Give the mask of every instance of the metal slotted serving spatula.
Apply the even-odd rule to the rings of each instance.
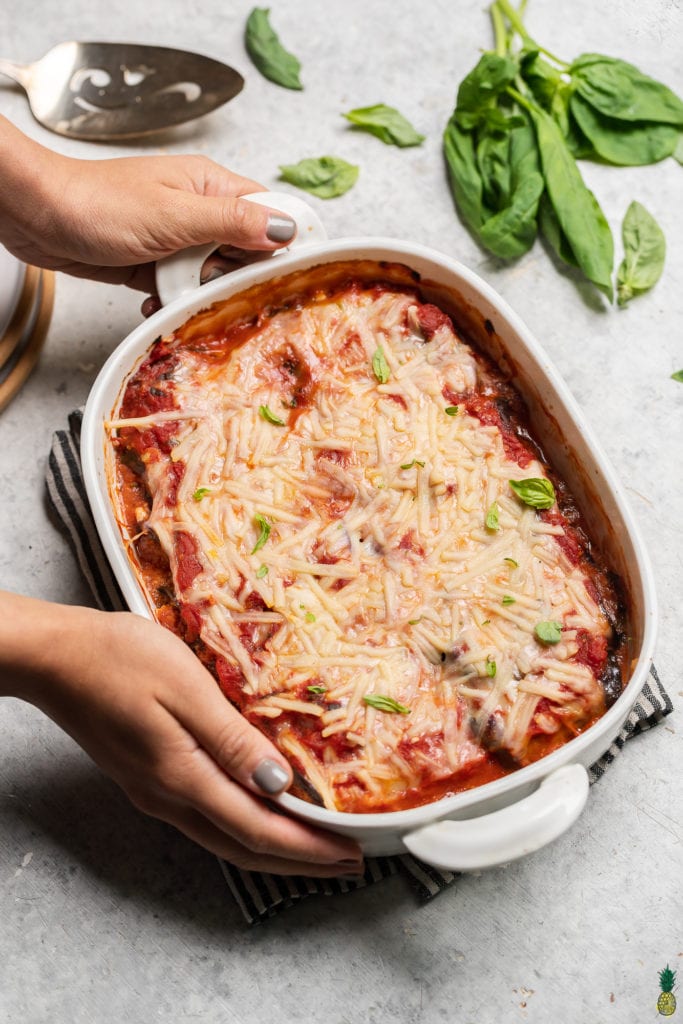
[[[26,90],[32,112],[37,121],[56,133],[73,138],[107,141],[147,134],[180,124],[210,112],[234,97],[243,88],[244,80],[233,68],[205,56],[171,48],[123,43],[65,42],[51,49],[41,60],[27,66],[0,58],[0,72],[15,80]]]

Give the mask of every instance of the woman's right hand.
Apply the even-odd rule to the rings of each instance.
[[[127,794],[136,808],[172,824],[201,845],[239,867],[275,873],[326,877],[362,873],[362,855],[356,843],[271,810],[263,797],[283,791],[292,783],[291,769],[276,747],[231,706],[212,677],[182,640],[151,621],[129,613],[112,613],[53,605],[5,594],[0,595],[0,622],[19,624],[27,643],[22,656],[20,643],[5,636],[3,675],[15,682],[2,691],[31,701],[59,724]]]

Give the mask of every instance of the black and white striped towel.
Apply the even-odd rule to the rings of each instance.
[[[426,865],[410,855],[367,859],[365,876],[357,881],[278,876],[240,870],[225,862],[220,862],[227,883],[247,922],[256,923],[310,895],[324,895],[353,891],[400,872],[406,876],[422,902],[428,901],[453,882],[456,875]],[[47,474],[47,484],[49,503],[58,522],[68,535],[82,571],[100,608],[107,610],[122,610],[125,604],[98,538],[83,484],[80,457],[81,411],[75,411],[69,418],[69,429],[54,433]],[[648,679],[620,734],[610,748],[591,769],[591,783],[599,779],[621,750],[626,740],[655,726],[674,709],[652,665]]]

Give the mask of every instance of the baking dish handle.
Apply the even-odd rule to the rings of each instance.
[[[431,866],[448,871],[470,871],[507,863],[539,849],[559,837],[577,820],[586,802],[589,784],[587,772],[579,763],[561,767],[543,780],[537,790],[529,796],[507,807],[483,816],[461,821],[445,820],[424,827],[404,836],[403,841],[410,852]]]
[[[157,292],[163,305],[167,305],[172,301],[193,291],[201,285],[200,276],[202,266],[207,257],[217,249],[217,242],[191,247],[158,261],[156,265],[156,280]],[[290,245],[272,252],[261,253],[261,258],[265,259],[327,239],[327,232],[316,212],[303,200],[291,194],[264,191],[245,195],[240,198],[290,214],[297,224],[297,235]]]

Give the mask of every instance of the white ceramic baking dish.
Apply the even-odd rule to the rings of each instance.
[[[526,400],[534,430],[552,464],[567,481],[586,520],[591,535],[613,569],[621,576],[627,597],[632,657],[632,671],[622,695],[591,728],[548,756],[505,777],[475,789],[406,811],[364,814],[333,812],[284,793],[277,801],[283,809],[299,818],[358,840],[368,855],[388,855],[409,851],[431,865],[450,870],[472,870],[507,862],[545,846],[572,825],[582,810],[588,795],[587,768],[606,751],[621,729],[645,681],[652,660],[656,626],[655,596],[650,565],[622,490],[573,397],[537,341],[508,305],[478,276],[450,257],[409,242],[377,238],[355,238],[327,241],[323,226],[308,205],[292,196],[262,193],[250,198],[293,214],[299,225],[297,240],[289,249],[199,288],[200,265],[212,247],[203,247],[174,256],[158,270],[157,280],[164,307],[130,334],[107,360],[93,387],[86,407],[82,435],[82,460],[87,491],[101,540],[131,611],[152,618],[151,610],[125,553],[109,499],[104,425],[120,399],[124,382],[157,337],[168,334],[201,309],[267,280],[329,262],[354,259],[399,262],[419,274],[425,298],[447,306],[513,381]]]

